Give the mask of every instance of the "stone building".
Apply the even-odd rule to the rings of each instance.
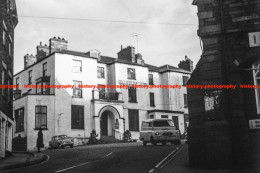
[[[189,150],[190,165],[201,165],[213,167],[222,167],[254,165],[259,165],[260,159],[260,120],[260,89],[243,88],[239,85],[260,85],[260,60],[259,56],[260,48],[260,16],[259,14],[260,0],[243,0],[239,1],[233,0],[194,0],[193,5],[197,5],[198,9],[199,26],[198,35],[201,39],[203,44],[203,52],[199,61],[189,81],[189,84],[206,85],[204,84],[222,85],[231,84],[236,85],[236,89],[223,90],[213,89],[188,89],[188,100],[189,106],[190,124],[188,132]]]
[[[15,0],[0,0],[0,30],[1,34],[0,35],[0,59],[1,57],[0,73],[1,85],[12,85],[13,81],[13,67],[14,33],[14,29],[18,22],[16,7]],[[1,89],[0,92],[0,158],[5,157],[5,151],[12,151],[13,124],[14,118],[12,108],[12,99],[13,95],[12,93],[12,89]]]

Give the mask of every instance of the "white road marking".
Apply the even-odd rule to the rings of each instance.
[[[160,167],[160,169],[164,167],[166,165],[179,153],[183,148],[184,147],[180,148],[181,149],[177,151],[169,160]]]
[[[166,163],[167,163],[174,158],[180,151],[183,147],[180,147],[182,148],[178,151],[176,151],[180,148],[178,147],[175,149],[168,155],[160,162],[155,166],[155,169],[151,169],[149,172],[149,173],[153,173],[155,170],[156,169],[161,168],[166,165]],[[165,164],[164,162],[170,157],[172,158],[170,159],[169,160],[169,161],[168,160]],[[175,151],[177,153],[173,154],[175,155],[171,157],[171,156]]]
[[[154,171],[154,169],[153,169],[149,171],[149,173],[153,173]]]
[[[101,158],[104,158],[110,156],[112,153],[112,152],[108,154],[105,156]]]
[[[67,168],[61,170],[55,171],[57,173],[66,171],[74,168],[77,167],[85,165],[90,163],[92,162],[87,162],[77,165]],[[112,152],[106,155],[107,156],[102,157],[102,159],[111,155],[112,153]]]
[[[88,162],[78,165],[74,166],[64,169],[57,171],[56,172],[56,173],[63,172],[67,170],[72,169],[76,167],[82,166],[88,164],[90,162]]]

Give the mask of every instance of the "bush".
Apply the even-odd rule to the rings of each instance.
[[[123,138],[125,142],[129,142],[131,139],[131,132],[128,130],[127,129],[124,133]]]
[[[90,137],[88,143],[89,144],[97,144],[98,142],[97,138],[98,134],[96,134],[96,130],[95,132],[94,128],[90,134]]]

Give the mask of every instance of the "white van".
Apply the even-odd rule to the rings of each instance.
[[[143,141],[143,144],[145,147],[147,143],[150,142],[154,145],[157,145],[157,143],[162,143],[162,145],[164,145],[168,142],[170,142],[173,144],[177,145],[181,144],[181,135],[179,130],[176,130],[176,128],[174,125],[173,121],[170,119],[148,119],[144,121],[143,120],[141,127],[140,136],[140,140]]]

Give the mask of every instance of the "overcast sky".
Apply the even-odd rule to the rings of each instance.
[[[102,55],[117,57],[117,53],[120,49],[120,45],[125,46],[130,45],[136,46],[136,40],[130,35],[134,33],[139,33],[139,51],[142,55],[146,63],[158,66],[168,64],[175,66],[187,55],[193,60],[196,65],[201,54],[197,33],[198,23],[196,6],[191,5],[192,0],[16,0],[17,6],[19,22],[15,31],[15,52],[14,73],[21,71],[24,65],[23,58],[25,54],[36,54],[36,47],[42,40],[43,44],[48,44],[48,39],[55,36],[67,39],[69,50],[86,52],[92,49],[98,49]],[[60,18],[78,18],[119,21],[141,22],[154,23],[191,24],[196,25],[180,25],[146,24],[135,24],[108,22],[96,22],[80,20],[58,20],[35,18],[26,18],[21,16],[59,17]]]

